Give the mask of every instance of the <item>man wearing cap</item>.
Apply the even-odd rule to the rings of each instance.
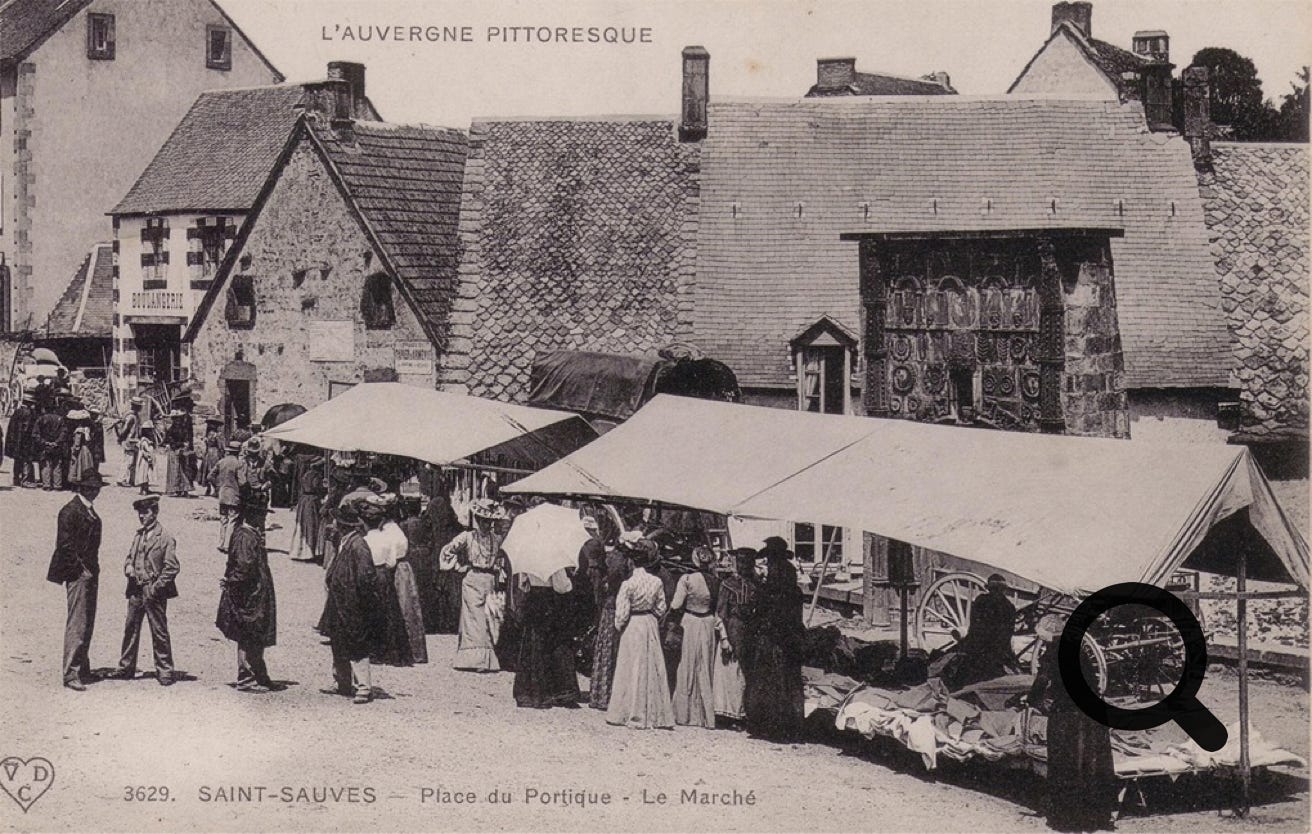
[[[130,399],[130,409],[127,414],[118,425],[117,438],[120,445],[125,451],[126,467],[124,477],[117,483],[121,486],[136,486],[136,480],[137,458],[140,438],[139,421],[137,412],[143,401],[141,397],[135,396]]]
[[[47,576],[48,581],[63,584],[66,591],[67,611],[62,670],[64,687],[82,692],[92,677],[88,654],[93,632],[97,600],[99,567],[98,558],[102,526],[93,504],[105,482],[95,469],[79,474],[74,484],[77,493],[59,512],[57,523],[57,539]]]
[[[241,489],[248,484],[246,466],[240,456],[241,444],[235,440],[227,442],[225,455],[216,465],[213,477],[214,488],[219,502],[220,527],[219,552],[227,552],[237,516],[240,500]]]
[[[33,429],[36,419],[34,387],[25,387],[20,404],[11,417],[9,424],[9,434],[5,439],[4,454],[13,459],[13,482],[14,486],[33,487],[37,485],[32,477],[30,461],[32,457]]]
[[[165,531],[159,521],[159,496],[151,495],[132,502],[140,523],[125,562],[127,613],[120,663],[113,677],[131,680],[135,675],[143,618],[150,623],[156,675],[161,686],[173,684],[173,664],[166,608],[168,599],[178,596],[174,580],[179,571],[175,538]]]
[[[69,443],[68,429],[64,414],[64,410],[57,397],[36,420],[34,428],[35,447],[40,461],[42,489],[48,490],[63,490]]]
[[[268,511],[268,497],[265,491],[248,488],[242,490],[238,513],[239,523],[231,537],[216,624],[225,637],[237,644],[238,673],[236,687],[239,691],[261,693],[277,688],[269,676],[264,659],[265,648],[276,644],[276,597],[264,542],[263,527]]]

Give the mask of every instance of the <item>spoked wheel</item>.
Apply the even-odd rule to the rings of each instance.
[[[1139,641],[1145,643],[1126,658],[1127,671],[1131,677],[1125,682],[1131,685],[1136,684],[1141,693],[1150,695],[1152,690],[1156,690],[1158,697],[1173,690],[1183,677],[1185,652],[1183,637],[1168,618],[1150,616],[1139,620]]]
[[[916,636],[919,647],[926,651],[949,648],[958,641],[952,635],[953,630],[964,636],[968,630],[971,607],[975,598],[986,591],[986,585],[982,578],[972,573],[963,572],[945,574],[927,587],[916,610]]]
[[[1086,666],[1094,672],[1097,680],[1088,682],[1099,695],[1106,693],[1108,685],[1108,665],[1106,651],[1086,632],[1082,638],[1081,654]],[[1034,636],[1033,641],[1026,653],[1031,674],[1037,674],[1040,655],[1044,649],[1043,642]],[[1053,644],[1050,650],[1056,650],[1057,644]],[[1017,653],[1024,663],[1026,658]]]

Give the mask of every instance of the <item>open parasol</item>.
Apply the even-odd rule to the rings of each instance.
[[[544,581],[561,568],[577,567],[579,550],[589,538],[576,510],[550,504],[542,504],[528,510],[514,519],[511,528],[502,543],[502,548],[509,558],[512,571],[531,574]]]

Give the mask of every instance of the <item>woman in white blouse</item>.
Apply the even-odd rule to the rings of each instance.
[[[629,533],[622,537],[619,545],[627,551],[634,566],[633,574],[621,584],[616,600],[615,627],[621,634],[607,714],[607,723],[639,729],[674,727],[674,718],[664,657],[660,637],[660,623],[668,610],[662,581],[651,572],[659,558],[656,543]]]

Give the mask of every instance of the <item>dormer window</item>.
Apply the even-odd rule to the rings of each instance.
[[[375,273],[365,280],[361,303],[361,314],[367,329],[386,329],[392,327],[395,322],[395,311],[392,296],[392,283],[387,273]]]
[[[824,316],[792,339],[790,343],[798,384],[798,410],[816,413],[842,414],[849,413],[852,363],[857,343],[856,338],[841,325],[828,316]]]
[[[206,66],[211,69],[222,70],[230,70],[232,66],[232,29],[223,26],[209,25],[206,30]]]
[[[115,60],[115,19],[113,14],[99,13],[88,13],[87,18],[87,55],[90,60]]]
[[[234,275],[228,292],[225,316],[229,329],[249,329],[254,326],[256,315],[256,300],[253,275]]]

